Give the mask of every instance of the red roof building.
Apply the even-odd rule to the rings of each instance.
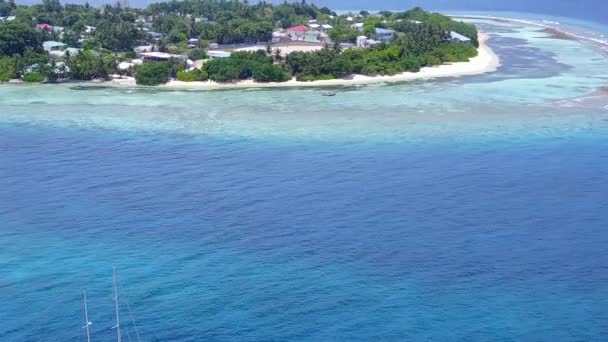
[[[46,30],[53,30],[53,26],[49,24],[37,24],[36,27],[37,29]]]
[[[308,30],[308,27],[303,25],[299,25],[301,26],[297,26],[289,28],[288,31],[293,32],[303,32]]]

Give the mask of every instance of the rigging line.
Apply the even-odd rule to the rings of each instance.
[[[133,325],[137,339],[138,342],[141,342],[141,339],[138,328],[135,322],[134,317],[131,310],[129,302],[130,302],[130,298],[123,285],[121,281],[119,280],[118,282],[123,294],[126,298],[126,305],[128,310],[132,325]]]
[[[128,340],[128,342],[131,342],[131,336],[130,329],[127,325],[126,327],[126,331]]]

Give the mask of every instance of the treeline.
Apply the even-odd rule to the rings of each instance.
[[[454,20],[447,16],[438,13],[428,12],[419,7],[417,7],[409,11],[392,13],[392,12],[385,13],[391,23],[391,28],[401,32],[410,32],[417,29],[415,28],[420,25],[414,22],[421,22],[427,25],[434,26],[437,30],[441,30],[445,32],[455,31],[471,39],[474,46],[479,47],[478,34],[477,29],[475,25]]]
[[[201,70],[195,69],[186,72],[183,64],[177,61],[173,61],[160,63],[146,63],[136,68],[136,80],[139,85],[156,85],[166,83],[170,77],[174,77],[181,81],[191,82],[194,81],[205,81],[209,80],[219,82],[229,82],[243,80],[252,79],[258,82],[283,82],[291,79],[290,73],[280,64],[275,64],[275,60],[267,55],[266,51],[262,50],[254,52],[239,52],[232,54],[229,58],[217,59],[207,62]]]
[[[191,0],[162,2],[151,4],[145,9],[121,8],[108,5],[101,8],[95,8],[88,5],[61,4],[59,0],[43,0],[42,3],[29,6],[18,6],[11,0],[0,0],[0,16],[14,15],[18,20],[32,25],[45,24],[62,27],[64,32],[48,32],[48,39],[61,41],[73,47],[80,47],[84,44],[113,51],[129,51],[135,46],[155,42],[144,28],[163,34],[159,44],[164,51],[173,44],[176,48],[185,48],[188,38],[199,38],[204,41],[226,44],[263,41],[270,41],[274,27],[286,28],[294,25],[307,23],[312,18],[327,18],[332,12],[327,7],[319,8],[312,4],[301,2],[274,5],[264,2],[250,4],[246,1],[202,0]],[[84,43],[81,39],[82,35],[86,37]]]

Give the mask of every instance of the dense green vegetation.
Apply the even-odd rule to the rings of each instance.
[[[421,67],[468,60],[477,54],[477,30],[474,25],[455,21],[444,15],[427,12],[419,8],[404,12],[380,12],[377,16],[362,10],[359,14],[338,15],[327,8],[320,8],[304,1],[274,5],[264,2],[250,4],[246,1],[228,0],[187,0],[154,3],[143,9],[136,9],[107,6],[96,8],[87,5],[62,4],[57,0],[44,0],[39,4],[31,6],[16,6],[12,0],[0,0],[0,16],[14,15],[16,20],[0,22],[0,82],[35,73],[50,81],[63,77],[80,80],[108,79],[120,61],[135,57],[134,46],[154,43],[156,50],[183,54],[194,60],[205,59],[208,43],[226,44],[263,41],[267,42],[271,39],[273,30],[304,24],[313,19],[334,26],[328,33],[333,43],[320,51],[291,53],[286,57],[271,46],[265,51],[233,53],[229,58],[206,61],[202,70],[185,71],[184,62],[145,64],[135,69],[138,84],[151,85],[165,83],[171,76],[186,81],[210,80],[224,82],[251,79],[261,82],[281,82],[295,77],[300,80],[312,80],[344,77],[352,74],[389,75],[407,71],[418,71]],[[376,28],[394,29],[397,35],[392,41],[363,48],[341,48],[340,43],[354,43],[362,33],[373,39]],[[81,51],[71,54],[56,55],[51,58],[42,48],[42,41],[57,40]],[[450,43],[449,31],[455,31],[472,39],[472,45]],[[362,25],[362,31],[352,27],[346,16],[355,16]],[[46,30],[36,29],[36,24],[50,24],[56,28]],[[151,31],[159,32],[160,37],[151,35]],[[188,41],[195,37],[194,44]]]
[[[282,66],[273,64],[272,58],[268,57],[263,49],[256,52],[243,52],[233,53],[230,58],[220,59],[216,59],[211,61],[205,65],[204,69],[210,80],[223,82],[228,81],[242,80],[252,78],[257,81],[262,82],[282,82],[290,79],[290,75],[284,70]]]
[[[23,80],[26,82],[41,82],[45,80],[45,76],[41,74],[43,73],[37,72],[29,72],[31,73],[27,73],[23,76]]]
[[[169,79],[169,74],[171,70],[169,63],[147,63],[137,67],[135,76],[137,84],[142,85],[151,86],[163,84],[167,83]]]

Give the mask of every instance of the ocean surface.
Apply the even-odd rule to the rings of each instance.
[[[475,20],[493,38],[489,41],[503,62],[497,73],[425,82],[338,88],[336,97],[322,97],[319,89],[180,91],[73,86],[0,86],[0,341],[84,341],[82,291],[87,291],[93,341],[115,341],[111,268],[117,268],[123,341],[604,341],[608,331],[608,97],[601,88],[608,85],[608,57],[598,47],[555,38],[535,26]]]

